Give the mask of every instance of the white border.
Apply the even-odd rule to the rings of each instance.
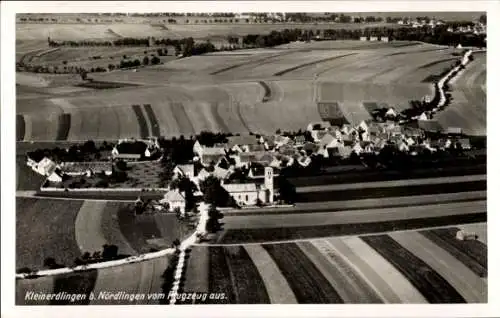
[[[493,57],[500,56],[499,39],[500,1],[439,1],[270,1],[170,2],[148,1],[126,2],[112,1],[90,2],[81,1],[1,2],[1,138],[1,171],[2,189],[1,194],[2,280],[2,317],[63,317],[74,316],[76,311],[81,316],[129,317],[155,316],[168,317],[200,316],[207,317],[221,317],[237,315],[243,317],[295,317],[302,316],[325,317],[335,316],[406,317],[428,316],[437,317],[467,317],[494,316],[500,312],[500,298],[498,284],[499,261],[496,241],[498,234],[493,226],[500,221],[495,207],[500,207],[494,192],[498,185],[497,181],[500,171],[496,160],[497,156],[496,146],[499,126],[494,120],[500,118],[499,101],[500,66],[493,64]],[[488,11],[488,93],[487,97],[489,118],[488,131],[489,140],[488,147],[489,162],[488,169],[488,201],[489,271],[488,275],[489,305],[323,305],[311,306],[307,305],[253,306],[165,306],[89,306],[76,308],[72,306],[50,307],[14,307],[15,213],[15,137],[15,53],[15,14],[27,12],[65,13],[70,12],[119,12],[249,12],[253,11],[278,12],[315,12],[380,12],[415,11],[419,12],[434,11]]]

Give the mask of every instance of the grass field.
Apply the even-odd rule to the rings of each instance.
[[[34,269],[39,269],[43,267],[44,259],[48,257],[54,257],[57,263],[65,265],[72,265],[76,257],[81,255],[80,250],[75,239],[75,221],[83,201],[75,200],[70,201],[58,200],[40,200],[32,198],[16,198],[16,268],[27,267]]]

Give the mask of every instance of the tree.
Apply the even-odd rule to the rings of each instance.
[[[160,63],[161,61],[157,56],[153,56],[151,60],[151,63],[154,65],[156,65]]]
[[[220,182],[217,178],[213,176],[209,176],[204,180],[200,184],[200,189],[204,194],[204,201],[213,205],[218,206],[224,207],[229,206],[235,206],[236,204],[233,199],[225,189],[221,186]]]
[[[102,257],[104,261],[109,260],[116,259],[118,255],[118,246],[105,244],[104,246],[103,244]]]
[[[480,22],[486,25],[487,23],[487,18],[486,14],[482,14],[479,19],[479,23]]]
[[[149,66],[149,59],[146,55],[143,59],[143,65],[147,66],[148,64]]]
[[[209,209],[208,214],[209,219],[207,221],[206,228],[207,232],[211,233],[215,233],[221,229],[221,225],[219,220],[223,218],[223,214],[219,211],[217,210],[215,205],[211,204]]]
[[[127,170],[128,167],[126,162],[120,159],[120,160],[117,161],[115,165],[116,165],[116,166],[119,170],[123,171]]]

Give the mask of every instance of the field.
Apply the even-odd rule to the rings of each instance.
[[[463,127],[465,133],[472,135],[486,135],[487,124],[486,99],[486,54],[482,53],[475,56],[475,58],[451,85],[451,92],[453,100],[451,105],[442,112],[435,116],[444,127]]]
[[[141,215],[134,217],[130,207],[133,202],[123,202],[84,200],[72,200],[41,198],[24,198],[18,197],[16,211],[16,247],[17,253],[16,268],[26,267],[39,269],[43,267],[44,258],[54,257],[59,264],[72,266],[75,259],[85,252],[101,251],[104,244],[115,244],[118,248],[118,254],[122,256],[136,255],[140,253],[147,252],[152,248],[162,248],[169,247],[176,238],[182,239],[188,235],[190,230],[187,225],[179,222],[173,213],[163,213],[151,215]]]
[[[36,40],[45,39],[50,36],[52,39],[59,40],[108,39],[113,39],[125,37],[144,37],[151,36],[161,38],[167,38],[176,39],[188,37],[192,37],[195,39],[212,39],[225,38],[228,34],[237,35],[268,33],[274,30],[278,30],[300,28],[305,28],[314,30],[327,28],[336,29],[356,29],[360,27],[355,24],[320,24],[316,25],[295,23],[277,24],[248,24],[244,23],[226,24],[165,24],[160,22],[155,24],[139,23],[88,24],[48,24],[50,23],[37,24],[33,23],[25,24],[20,23],[16,24],[16,39],[21,40]],[[383,23],[365,24],[366,27],[382,26],[388,26],[389,24]],[[391,24],[394,28],[398,25]]]
[[[250,300],[239,298],[241,284],[247,285],[248,294],[255,296],[259,295],[261,303],[461,303],[481,303],[487,301],[486,264],[486,245],[477,241],[457,241],[454,236],[458,228],[394,232],[389,234],[301,240],[287,243],[198,246],[193,248],[187,267],[185,289],[201,291],[216,290],[226,295],[225,303],[254,303]],[[234,276],[238,270],[245,270],[246,276]],[[238,266],[231,261],[235,252],[238,256]],[[483,222],[476,227],[485,227]],[[437,241],[450,242],[444,244]]]
[[[271,49],[234,51],[230,54],[212,54],[171,61],[159,66],[144,68],[137,72],[121,71],[91,75],[95,81],[117,83],[118,88],[97,89],[59,85],[57,76],[18,74],[17,104],[19,140],[34,141],[62,139],[72,140],[156,136],[189,136],[204,130],[230,132],[248,132],[273,133],[278,126],[284,130],[304,129],[309,122],[321,120],[321,115],[316,103],[320,101],[337,103],[342,114],[353,124],[370,118],[369,109],[375,105],[395,108],[399,111],[410,106],[407,102],[433,94],[432,85],[425,80],[439,74],[456,60],[455,49],[411,42],[378,43],[351,41],[325,41]],[[480,95],[481,85],[475,85],[485,79],[484,54],[474,61],[452,89],[453,104],[437,116],[444,127],[456,123],[468,131],[480,134],[485,125],[485,94]],[[46,61],[60,61],[62,52],[54,51],[39,57]],[[462,108],[476,110],[467,116]],[[86,55],[94,54],[92,49],[84,49]],[[70,56],[77,49],[67,49]],[[126,87],[129,83],[139,87]],[[107,47],[94,50],[109,50]]]

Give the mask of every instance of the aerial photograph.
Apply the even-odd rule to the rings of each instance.
[[[487,12],[408,12],[294,12],[16,13],[15,18],[16,177],[15,224],[15,305],[182,305],[231,304],[407,304],[488,303],[486,98]]]

